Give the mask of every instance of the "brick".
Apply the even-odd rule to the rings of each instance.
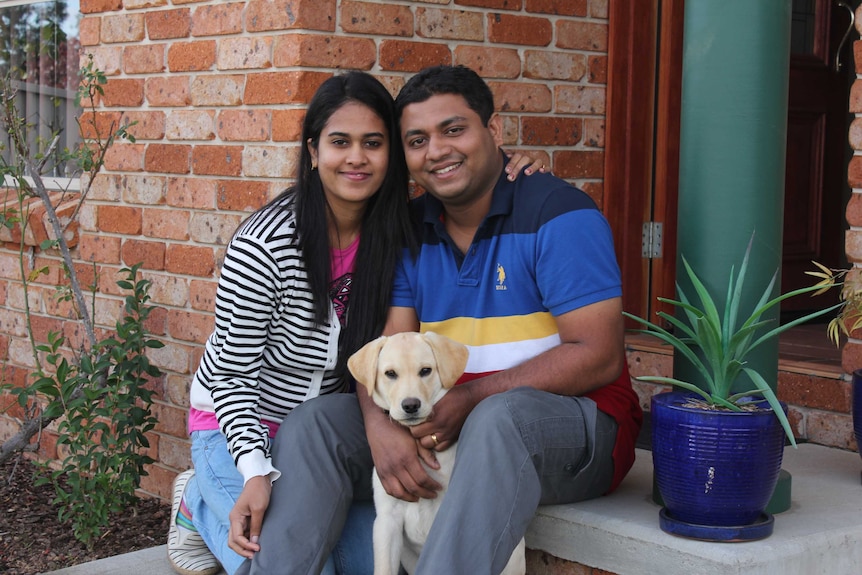
[[[608,19],[608,0],[590,0],[589,12],[589,16],[595,18]]]
[[[242,174],[242,146],[201,145],[193,147],[191,160],[193,173],[203,175],[238,176]]]
[[[216,42],[213,40],[200,40],[200,41],[173,43],[168,50],[168,67],[171,72],[204,71],[213,69],[216,61]]]
[[[212,248],[186,245],[172,245],[168,248],[166,263],[166,268],[169,272],[202,277],[213,277],[215,270],[215,261]]]
[[[502,78],[513,79],[518,77],[521,73],[521,59],[516,49],[467,45],[456,47],[454,53],[454,64],[459,65],[464,65],[475,71],[484,78]]]
[[[522,6],[523,0],[455,0],[455,5],[487,8],[507,10],[521,10]]]
[[[122,70],[122,59],[123,47],[119,46],[97,46],[86,49],[86,54],[81,54],[81,66],[86,65],[90,55],[92,58],[93,66],[104,73],[108,77],[120,74]]]
[[[112,112],[100,112],[96,111],[94,115],[89,113],[83,114],[79,117],[80,129],[80,133],[82,137],[90,140],[97,139],[103,139],[116,130],[120,123],[123,115],[120,111]]]
[[[245,176],[252,177],[287,178],[293,178],[297,172],[299,146],[256,146],[248,145],[243,148],[243,172]]]
[[[215,281],[191,280],[190,285],[190,304],[193,309],[201,311],[213,311],[215,307],[215,301],[217,286]]]
[[[146,171],[185,174],[190,172],[191,168],[191,146],[187,145],[173,144],[158,144],[154,143],[147,146],[145,161]]]
[[[850,125],[848,139],[851,147],[855,150],[862,150],[862,118],[855,118]]]
[[[607,84],[607,74],[608,58],[604,55],[597,56],[593,55],[588,57],[588,81],[593,84]]]
[[[103,263],[119,264],[121,261],[121,238],[101,235],[82,234],[79,240],[79,256],[82,261],[91,261]]]
[[[547,146],[574,146],[581,140],[582,122],[581,118],[568,118],[556,116],[552,117],[522,117],[522,143],[526,145]]]
[[[488,82],[495,97],[495,105],[499,111],[510,112],[546,113],[551,111],[552,103],[551,93],[547,85],[518,82]]]
[[[298,142],[301,136],[302,124],[305,113],[304,109],[278,109],[272,111],[272,140],[278,142]]]
[[[151,307],[150,313],[144,324],[145,329],[152,335],[160,337],[166,335],[166,322],[168,311],[162,307]]]
[[[156,462],[146,467],[148,474],[141,477],[140,491],[149,496],[156,497],[167,501],[171,500],[173,482],[178,472],[172,470],[167,470]],[[186,467],[191,467],[191,463]]]
[[[216,122],[219,138],[225,141],[264,141],[270,138],[271,114],[269,110],[254,109],[252,110],[223,110],[219,114]]]
[[[170,206],[204,209],[211,210],[215,208],[216,184],[214,180],[198,178],[172,178],[168,179],[167,202]]]
[[[347,34],[371,34],[375,35],[409,37],[413,35],[414,29],[413,13],[408,6],[402,6],[345,0],[341,4],[341,28]]]
[[[862,365],[862,343],[857,343],[853,341],[847,341],[842,348],[842,368],[845,373],[852,373]],[[850,255],[848,251],[848,256]]]
[[[84,14],[99,13],[119,10],[122,6],[122,0],[81,0],[79,4],[79,10]]]
[[[606,87],[593,87],[579,85],[575,86],[559,86],[555,87],[556,112],[566,114],[593,114],[604,115],[606,111]]]
[[[484,41],[483,13],[478,12],[472,12],[434,8],[427,8],[419,7],[416,11],[416,32],[418,36],[427,38],[472,41]]]
[[[237,227],[244,218],[238,215],[218,213],[198,213],[193,215],[189,226],[190,236],[193,242],[205,244],[226,245],[232,236]]]
[[[150,74],[162,72],[165,68],[165,46],[160,44],[151,45],[129,46],[124,48],[123,60],[125,64],[125,72],[128,74]]]
[[[553,34],[551,23],[545,18],[498,13],[487,14],[488,40],[492,42],[536,46],[548,46],[551,42]]]
[[[608,25],[581,21],[559,20],[557,24],[557,39],[556,46],[559,48],[589,51],[607,52],[608,46]]]
[[[128,10],[131,9],[139,9],[165,6],[168,0],[124,0],[123,7]]]
[[[273,62],[276,67],[292,67],[297,66],[369,70],[377,60],[377,48],[374,40],[368,38],[303,34],[279,35],[274,48]]]
[[[329,73],[305,71],[292,71],[249,74],[246,79],[246,83],[243,100],[247,105],[266,104],[304,104],[309,101],[320,84],[330,77]]]
[[[268,200],[270,186],[268,182],[239,180],[223,180],[218,183],[217,192],[217,209],[232,211],[253,211],[265,205]]]
[[[23,337],[27,335],[26,318],[23,313],[6,308],[0,308],[0,322],[4,327],[4,332],[7,336],[16,337]]]
[[[216,62],[218,70],[253,69],[260,69],[272,67],[272,38],[266,37],[237,37],[235,38],[226,38],[219,41],[217,48]]]
[[[157,417],[158,421],[154,430],[159,433],[165,434],[180,438],[187,437],[186,423],[187,415],[187,409],[167,405],[159,402],[152,405],[153,414]],[[166,349],[169,346],[165,346],[162,350]]]
[[[845,214],[847,223],[857,227],[862,226],[862,193],[857,192],[853,192],[848,203]]]
[[[525,53],[524,77],[533,79],[562,80],[576,82],[582,79],[586,72],[586,57],[582,54],[528,50]]]
[[[144,80],[140,79],[126,79],[112,78],[103,86],[104,94],[102,102],[105,106],[112,107],[138,107],[144,102]]]
[[[379,52],[379,66],[384,70],[411,72],[417,72],[426,67],[437,65],[447,65],[452,63],[452,55],[448,45],[397,40],[385,40],[380,43]]]
[[[214,327],[214,317],[210,314],[204,314],[196,312],[188,312],[178,311],[171,314],[168,319],[168,330],[170,335],[177,340],[203,344],[212,332]]]
[[[169,374],[165,383],[165,397],[171,401],[174,405],[189,406],[189,390],[190,380],[188,376]],[[165,435],[164,437],[169,437]]]
[[[190,214],[187,210],[167,209],[145,209],[142,216],[142,230],[144,236],[156,238],[183,241],[189,240],[188,225],[190,218]]]
[[[525,7],[527,12],[548,14],[562,16],[574,16],[583,17],[587,16],[587,12],[588,4],[587,0],[525,0]]]
[[[166,183],[163,177],[148,175],[140,176],[124,176],[121,183],[123,190],[123,202],[131,204],[157,205],[164,204],[165,200],[165,191]]]
[[[140,208],[120,206],[101,205],[98,210],[99,226],[102,231],[127,235],[140,235],[142,227],[141,221],[142,213]]]
[[[574,151],[567,150],[555,152],[553,161],[554,167],[554,174],[562,178],[602,178],[604,173],[604,153],[600,151]]]
[[[501,115],[503,126],[502,138],[503,138],[503,146],[515,146],[519,144],[520,140],[520,122],[518,116]]]
[[[855,442],[852,417],[848,415],[817,411],[811,411],[806,418],[806,428],[808,440],[813,443],[849,450]]]
[[[109,170],[115,171],[132,172],[142,171],[144,166],[144,158],[145,146],[142,144],[130,144],[116,141],[106,152],[105,157],[104,167]]]
[[[173,273],[169,274],[147,272],[142,275],[151,282],[149,294],[155,304],[177,307],[186,307],[188,300],[188,280]],[[166,265],[170,257],[168,252],[166,259]],[[174,313],[173,309],[170,313]]]
[[[136,240],[128,240],[122,243],[122,260],[125,265],[130,266],[140,263],[144,269],[157,270],[163,270],[165,266],[165,256],[166,248],[164,242],[159,242]]]
[[[127,126],[128,133],[132,135],[138,140],[159,140],[163,138],[165,134],[165,116],[164,112],[158,111],[129,111],[124,113],[122,123]]]
[[[851,158],[848,165],[848,184],[853,188],[862,188],[862,156],[853,155]]]
[[[155,107],[172,107],[185,106],[191,103],[189,83],[189,78],[186,76],[170,76],[168,77],[157,77],[147,78],[145,86],[146,99],[149,105]]]
[[[191,84],[190,97],[190,103],[194,106],[235,106],[242,103],[243,88],[245,84],[245,77],[237,75],[217,75],[213,76],[197,76]]]
[[[79,23],[79,41],[82,46],[97,46],[100,42],[100,37],[101,19],[98,17],[82,17]]]
[[[258,32],[299,28],[331,32],[335,32],[336,12],[336,0],[250,0],[245,11],[246,28],[248,32]]]
[[[215,137],[214,114],[216,113],[212,110],[176,110],[171,112],[167,119],[165,136],[169,140],[213,140]]]
[[[234,2],[232,3],[221,3],[213,5],[207,5],[196,8],[192,14],[191,31],[192,36],[204,36],[234,34],[242,32],[243,9],[246,2]]]
[[[584,130],[582,139],[585,146],[596,148],[605,148],[605,120],[602,118],[584,118]]]
[[[144,39],[145,33],[144,14],[131,14],[107,15],[102,18],[100,37],[102,43],[140,42]]]
[[[845,231],[845,252],[849,262],[852,263],[862,263],[862,232],[853,229]]]
[[[159,40],[183,38],[189,37],[191,28],[191,16],[189,8],[181,8],[172,10],[152,11],[145,13],[145,23],[148,36],[151,40]]]
[[[171,467],[181,468],[189,464],[190,452],[190,445],[188,440],[175,438],[169,435],[161,435],[159,442],[159,462],[164,465]]]
[[[114,201],[119,201],[121,194],[121,180],[122,176],[101,173],[96,176],[90,189],[89,199],[93,200]]]
[[[851,395],[851,384],[840,379],[828,378],[789,372],[780,372],[778,380],[778,394],[780,400],[799,406],[829,411],[849,413],[852,402]]]

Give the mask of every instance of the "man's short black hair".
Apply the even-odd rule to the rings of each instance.
[[[449,94],[460,95],[465,99],[469,107],[479,115],[485,127],[494,112],[493,94],[483,79],[473,70],[461,65],[456,66],[442,65],[423,69],[409,80],[401,90],[395,101],[396,117],[400,120],[405,107],[414,103],[424,102],[434,95]]]

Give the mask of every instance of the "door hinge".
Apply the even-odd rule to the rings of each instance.
[[[647,222],[643,224],[642,233],[642,257],[648,259],[658,258],[662,256],[663,223],[658,222]]]

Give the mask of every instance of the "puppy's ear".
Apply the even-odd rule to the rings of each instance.
[[[424,332],[423,337],[432,349],[436,360],[438,373],[443,387],[447,389],[452,387],[463,373],[466,367],[469,352],[466,346],[447,337],[431,332]]]
[[[376,380],[376,375],[379,353],[387,338],[384,335],[364,345],[348,359],[347,366],[350,372],[357,381],[359,383],[366,387],[369,397],[373,393]]]

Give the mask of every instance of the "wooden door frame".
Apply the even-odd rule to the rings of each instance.
[[[673,296],[675,280],[678,172],[679,166],[679,124],[682,59],[683,0],[609,0],[609,23],[608,86],[606,118],[603,210],[611,226],[623,279],[623,305],[626,310],[646,318],[657,310],[650,300],[654,295]],[[641,256],[642,224],[650,220],[663,223],[663,255],[651,262]]]

